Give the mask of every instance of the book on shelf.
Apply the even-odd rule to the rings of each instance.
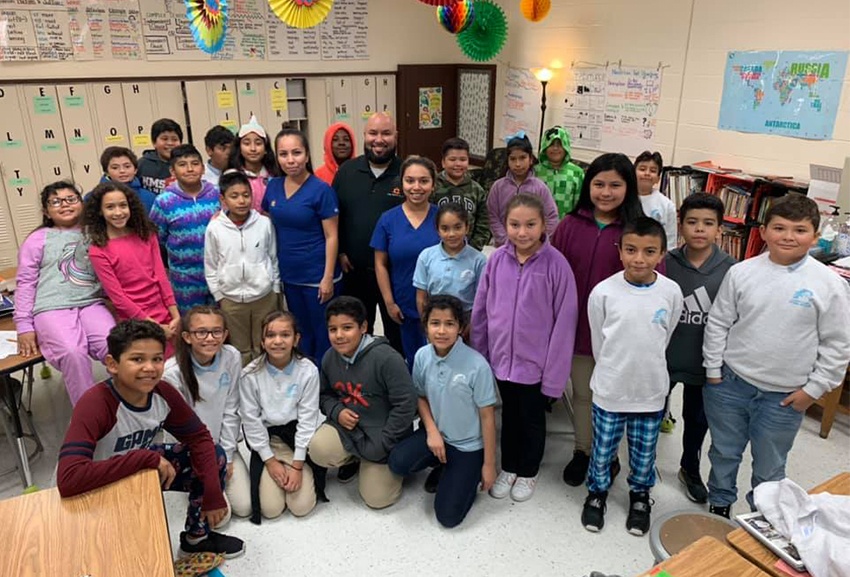
[[[674,202],[677,210],[681,207],[682,203],[686,197],[696,192],[704,191],[707,177],[705,174],[686,170],[668,170],[665,175],[665,180],[662,184],[662,192]]]
[[[748,190],[736,185],[726,184],[721,189],[718,195],[720,199],[724,204],[725,209],[724,216],[727,221],[742,224],[745,222],[748,207],[751,197]]]
[[[747,243],[747,229],[742,226],[732,226],[726,225],[722,228],[719,243],[722,250],[723,250],[734,258],[739,261],[744,259],[746,253]]]

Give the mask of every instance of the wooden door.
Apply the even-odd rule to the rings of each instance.
[[[445,65],[399,65],[397,77],[397,98],[399,141],[399,154],[402,158],[411,154],[416,154],[430,158],[440,166],[442,144],[446,140],[457,135],[458,89],[458,65],[449,64]]]

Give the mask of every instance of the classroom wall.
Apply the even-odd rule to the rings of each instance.
[[[583,0],[558,0],[546,20],[531,24],[519,14],[518,2],[502,3],[510,17],[512,39],[508,53],[503,55],[512,65],[524,67],[559,66],[548,90],[551,108],[546,113],[547,126],[562,120],[564,89],[572,61],[650,66],[664,65],[658,127],[654,148],[660,151],[668,164],[685,164],[709,159],[721,165],[807,179],[809,162],[842,167],[850,151],[850,72],[846,73],[832,141],[811,141],[794,138],[727,131],[717,129],[726,54],[731,50],[850,50],[850,3],[846,0],[821,0],[804,6],[794,0],[647,0],[640,2],[617,0],[590,2]],[[599,152],[575,149],[574,157],[584,160],[593,159]]]

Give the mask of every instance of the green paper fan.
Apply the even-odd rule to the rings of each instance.
[[[471,25],[465,30],[456,35],[459,47],[466,56],[475,61],[487,61],[496,56],[502,49],[506,41],[508,33],[508,27],[506,17],[501,7],[488,0],[475,0],[473,4],[473,10],[475,17]]]

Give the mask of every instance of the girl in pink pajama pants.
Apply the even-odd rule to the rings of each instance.
[[[83,205],[79,191],[69,182],[56,182],[45,187],[40,197],[44,216],[42,225],[29,235],[19,250],[15,297],[14,319],[18,336],[19,354],[26,357],[41,353],[47,361],[62,373],[72,405],[94,384],[91,359],[103,361],[107,353],[106,336],[115,323],[112,315],[104,304],[101,286],[95,275],[88,257],[88,247],[80,227]]]

